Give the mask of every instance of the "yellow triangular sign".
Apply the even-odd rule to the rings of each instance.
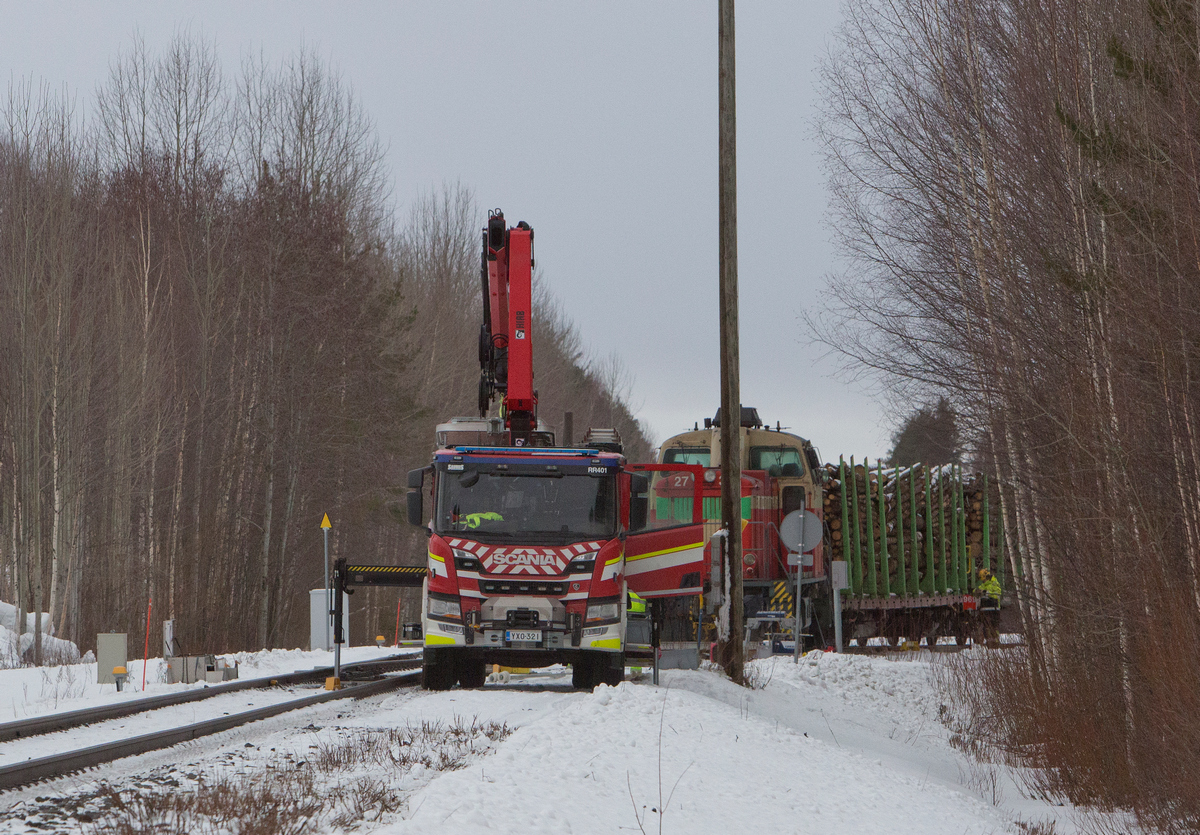
[[[321,526],[322,529],[328,529],[332,527],[332,526],[327,513],[324,514]]]

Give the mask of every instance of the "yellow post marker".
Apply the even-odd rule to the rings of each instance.
[[[341,680],[337,677],[327,677],[325,684],[325,689],[329,691],[341,689]]]
[[[326,609],[327,613],[326,624],[326,640],[324,649],[328,650],[330,646],[330,619],[332,615],[332,602],[330,592],[329,549],[329,533],[332,526],[328,514],[324,513],[321,525],[324,537],[324,549],[325,569],[324,580]]]

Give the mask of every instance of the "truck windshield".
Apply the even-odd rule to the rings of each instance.
[[[483,542],[519,542],[523,544],[564,544],[583,540],[609,538],[614,535],[616,527],[616,485],[614,476],[579,473],[522,473],[467,466],[462,472],[439,471],[435,527],[438,533],[462,535]]]

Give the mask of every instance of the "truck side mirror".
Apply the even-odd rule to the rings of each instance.
[[[629,531],[637,531],[645,528],[648,515],[648,503],[649,479],[644,474],[638,473],[631,474],[630,493]]]
[[[415,526],[421,526],[423,519],[423,498],[422,493],[419,489],[411,491],[407,495],[407,512],[408,522]]]
[[[407,495],[407,518],[409,523],[418,527],[422,525],[423,509],[422,494],[425,474],[432,467],[424,467],[408,471],[407,477],[407,485],[410,491]]]

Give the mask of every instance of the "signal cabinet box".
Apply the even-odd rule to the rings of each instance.
[[[120,667],[127,668],[127,633],[99,633],[97,637],[97,647],[96,651],[97,665],[97,684],[115,684],[116,680],[113,673],[114,668]]]

